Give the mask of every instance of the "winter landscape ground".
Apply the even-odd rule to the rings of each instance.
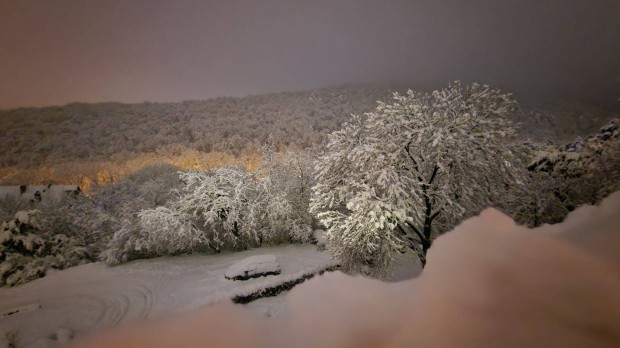
[[[479,216],[467,220],[451,232],[439,237],[430,252],[427,266],[419,277],[395,283],[387,283],[363,277],[353,277],[337,272],[314,278],[294,289],[283,299],[285,305],[276,316],[266,320],[231,304],[222,304],[169,320],[129,326],[90,337],[79,344],[89,347],[105,347],[131,344],[139,347],[180,345],[195,346],[214,344],[220,347],[263,347],[268,346],[295,347],[410,347],[413,341],[423,347],[444,346],[475,347],[484,346],[513,347],[536,346],[616,347],[620,337],[617,323],[620,318],[620,303],[618,299],[620,259],[619,255],[620,193],[615,193],[598,207],[586,206],[571,213],[563,223],[531,229],[516,225],[509,217],[494,209],[487,209]],[[480,243],[490,247],[480,249]]]
[[[53,273],[43,278],[19,287],[0,290],[0,322],[3,330],[18,332],[22,346],[54,344],[54,336],[58,330],[69,330],[75,337],[103,329],[140,320],[161,318],[172,314],[192,311],[207,305],[231,300],[236,297],[246,296],[324,271],[336,265],[328,253],[316,251],[313,245],[288,245],[220,255],[200,255],[159,258],[151,260],[140,260],[116,267],[108,267],[101,263],[92,263]],[[243,281],[226,280],[224,276],[225,270],[236,261],[257,254],[270,254],[276,256],[282,267],[282,274]],[[258,313],[269,313],[275,310],[269,308],[259,307]]]

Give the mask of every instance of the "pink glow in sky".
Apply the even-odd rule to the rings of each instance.
[[[304,1],[274,0],[141,1],[131,0],[81,1],[0,0],[0,108],[65,104],[69,102],[121,101],[125,102],[170,101],[304,89],[361,82],[396,81],[411,88],[444,86],[450,80],[474,80],[491,84],[523,96],[575,98],[614,106],[620,91],[620,2],[616,0],[545,0],[408,1],[404,0],[326,0]]]

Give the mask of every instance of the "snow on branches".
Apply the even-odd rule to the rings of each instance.
[[[620,120],[616,118],[611,120],[595,134],[584,139],[578,137],[575,141],[565,145],[544,145],[532,143],[523,144],[524,153],[528,155],[527,175],[523,179],[528,185],[521,193],[511,195],[512,200],[504,200],[502,204],[504,209],[509,211],[516,221],[534,227],[546,224],[558,223],[564,220],[568,213],[585,204],[592,205],[598,204],[602,199],[620,188]]]
[[[346,268],[353,269],[367,265],[377,276],[386,276],[389,272],[392,255],[404,246],[417,250],[423,260],[434,238],[451,227],[459,220],[485,206],[499,193],[517,180],[511,172],[515,159],[506,139],[515,135],[515,129],[507,117],[517,104],[509,96],[484,85],[462,86],[458,81],[448,87],[430,94],[409,92],[404,95],[394,93],[392,104],[379,102],[376,110],[361,117],[356,116],[339,131],[330,134],[327,149],[316,163],[316,184],[313,189],[315,195],[310,208],[327,228],[328,245]]]
[[[92,260],[92,250],[77,239],[64,234],[48,234],[41,230],[41,212],[37,210],[18,211],[13,219],[1,223],[0,230],[0,286],[16,286],[44,276],[50,268],[62,269]]]
[[[304,242],[310,239],[312,218],[308,211],[311,177],[311,162],[306,152],[278,155],[267,146],[264,150],[264,159],[255,174],[238,167],[221,167],[206,172],[193,170],[179,173],[179,178],[183,184],[175,199],[162,206],[140,211],[135,220],[127,219],[122,230],[116,233],[102,259],[111,265],[137,258],[170,255],[199,251],[220,251],[224,249],[240,249],[298,241]]]

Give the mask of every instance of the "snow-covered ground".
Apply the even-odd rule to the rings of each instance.
[[[281,317],[285,315],[288,311],[286,304],[287,300],[288,292],[285,292],[277,296],[261,298],[244,305],[247,308],[253,313],[263,317]]]
[[[421,274],[422,270],[422,265],[417,255],[411,251],[407,251],[406,253],[397,255],[395,257],[394,264],[394,268],[391,276],[389,279],[390,281],[395,282],[408,280],[416,277]]]
[[[56,272],[30,283],[14,288],[0,289],[0,333],[18,330],[20,343],[26,345],[51,336],[61,328],[71,330],[76,336],[128,322],[151,318],[159,318],[171,313],[190,311],[206,305],[240,295],[245,296],[264,288],[276,286],[282,283],[300,278],[304,275],[316,273],[334,265],[330,253],[317,251],[315,245],[288,245],[217,255],[198,255],[140,260],[113,267],[98,263],[87,264]],[[276,256],[281,266],[281,274],[241,281],[226,280],[223,273],[232,264],[247,257],[262,254],[271,254]],[[261,303],[271,303],[266,300],[251,306],[260,314],[267,314],[275,309],[261,307]],[[271,300],[278,304],[282,300]]]
[[[458,225],[454,230],[437,238],[428,253],[428,263],[422,275],[415,279],[392,283],[334,272],[313,278],[282,296],[258,300],[248,305],[257,313],[273,317],[266,320],[230,303],[226,303],[154,323],[127,326],[75,343],[82,347],[222,347],[531,347],[620,347],[620,253],[620,191],[607,198],[599,207],[582,207],[572,212],[563,223],[531,229],[518,225],[509,217],[494,209],[488,209]]]
[[[287,306],[288,296],[288,291],[280,294],[278,296],[261,298],[246,304],[245,307],[249,309],[255,314],[264,317],[279,318],[285,316],[289,311]],[[404,254],[397,255],[394,264],[394,269],[392,275],[389,280],[391,282],[399,282],[409,280],[418,276],[422,271],[422,267],[418,257],[412,252],[408,252]]]

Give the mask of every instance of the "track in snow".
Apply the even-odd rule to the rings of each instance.
[[[288,245],[276,247],[256,249],[242,252],[214,255],[198,255],[140,260],[110,268],[100,263],[87,264],[56,272],[27,284],[14,288],[0,289],[0,314],[23,308],[29,309],[0,317],[0,332],[19,330],[20,341],[24,344],[32,343],[38,339],[50,336],[60,328],[67,328],[79,335],[118,325],[123,323],[164,316],[176,312],[190,311],[215,302],[254,293],[264,288],[273,288],[306,275],[317,273],[335,265],[328,253],[317,251],[313,245]],[[283,272],[279,275],[240,281],[225,280],[224,274],[227,267],[241,259],[258,254],[273,254],[278,258]]]

